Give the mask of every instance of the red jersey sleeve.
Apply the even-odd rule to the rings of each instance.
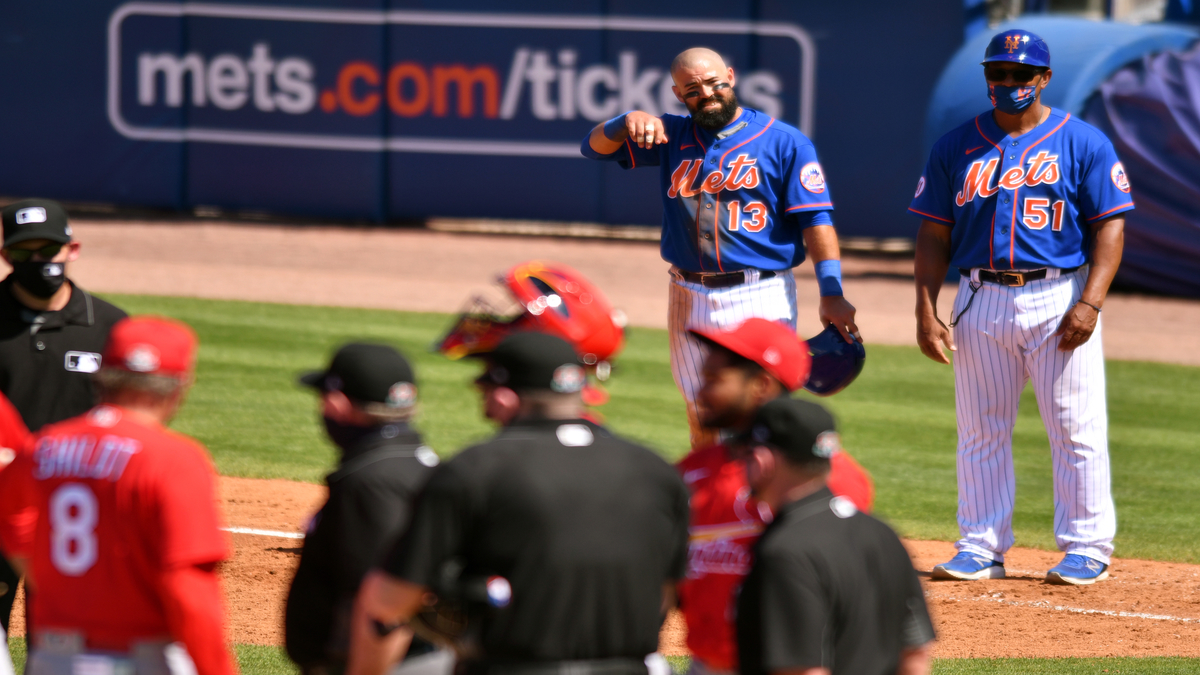
[[[189,439],[176,436],[172,440],[175,446],[170,453],[161,453],[161,463],[155,470],[156,516],[145,514],[158,520],[159,547],[163,569],[218,562],[229,557],[229,544],[227,535],[220,530],[221,524],[216,497],[216,474],[207,453],[200,445]]]
[[[834,454],[831,458],[831,467],[827,482],[828,486],[833,494],[850,499],[861,512],[870,513],[873,505],[874,491],[873,482],[864,468],[860,465],[845,451],[841,451]]]
[[[31,553],[37,519],[36,497],[35,488],[32,476],[33,460],[32,452],[24,448],[7,467],[0,470],[0,546],[7,557],[19,557],[28,558]]]
[[[26,447],[31,439],[31,434],[15,408],[4,395],[0,393],[0,467],[11,462],[15,455]],[[11,450],[11,454],[4,450]]]

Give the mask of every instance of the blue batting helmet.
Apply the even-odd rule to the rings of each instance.
[[[1047,44],[1040,36],[1025,30],[1013,29],[998,34],[993,37],[986,48],[985,57],[982,63],[995,62],[1009,62],[1020,63],[1040,67],[1050,67],[1050,53]]]
[[[863,368],[866,354],[864,346],[856,341],[847,342],[836,328],[831,324],[821,333],[807,341],[811,359],[811,374],[803,389],[820,396],[830,396],[842,390],[857,378]]]

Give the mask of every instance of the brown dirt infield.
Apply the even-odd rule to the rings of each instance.
[[[1135,655],[1200,655],[1200,566],[1136,560],[1117,560],[1112,567],[1112,579],[1090,587],[1066,588],[1043,584],[1042,573],[1058,561],[1058,553],[1015,548],[1005,561],[1011,578],[977,582],[924,582],[940,635],[935,652],[938,657],[1045,657]],[[224,570],[234,643],[280,644],[283,600],[299,555],[299,540],[234,534],[235,557]],[[228,523],[236,526],[297,532],[325,498],[323,487],[284,481],[222,478],[221,491]],[[946,542],[908,541],[917,569],[925,572],[953,555],[952,545]],[[662,650],[669,654],[685,654],[683,623],[674,616],[662,633]]]
[[[133,223],[76,221],[76,232],[86,248],[70,273],[85,287],[98,292],[138,293],[430,311],[455,311],[469,296],[489,286],[496,273],[527,258],[547,258],[571,264],[597,283],[637,326],[665,327],[667,266],[658,256],[657,245],[643,243],[444,234],[429,231],[232,225],[219,223]],[[1111,580],[1086,588],[1046,586],[1040,575],[1058,560],[1058,554],[1017,548],[1008,556],[1009,579],[977,582],[923,582],[939,632],[936,657],[1068,657],[1148,655],[1200,656],[1200,566],[1125,559],[1114,560]],[[300,540],[232,533],[235,556],[223,569],[233,643],[281,644],[283,601],[299,555]],[[1110,357],[1200,365],[1200,302],[1113,294],[1105,305],[1105,353]],[[846,296],[859,307],[859,324],[867,344],[913,344],[911,260],[848,257],[844,263]],[[298,533],[325,496],[322,486],[285,481],[221,478],[221,501],[230,526]],[[808,266],[800,268],[801,334],[817,332],[815,287]],[[954,554],[951,543],[909,541],[916,569],[925,571]],[[662,650],[669,654],[684,654],[682,623],[674,615],[662,633]],[[955,293],[948,288],[939,304],[944,317]],[[12,635],[23,635],[23,622],[14,615]]]

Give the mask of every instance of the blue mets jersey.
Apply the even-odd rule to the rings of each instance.
[[[798,130],[759,111],[744,108],[741,114],[720,132],[710,132],[694,124],[691,116],[662,115],[668,142],[646,150],[627,140],[623,148],[610,155],[596,155],[584,138],[583,153],[591,158],[615,160],[625,169],[659,166],[663,205],[662,258],[684,270],[695,272],[729,272],[748,268],[778,271],[790,269],[804,261],[801,230],[812,225],[833,224],[828,213],[834,207],[812,142]]]
[[[951,266],[961,268],[1022,269],[1079,267],[1089,261],[1089,224],[1134,209],[1128,179],[1110,141],[1098,129],[1060,110],[1051,108],[1047,120],[1032,130],[1016,138],[1009,137],[995,122],[990,110],[943,136],[935,145],[908,211],[925,218],[951,226]]]

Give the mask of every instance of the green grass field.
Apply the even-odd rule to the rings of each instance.
[[[447,315],[139,296],[108,296],[131,313],[158,313],[183,319],[196,329],[202,342],[196,386],[173,427],[203,441],[211,451],[222,474],[319,482],[334,464],[334,449],[321,437],[314,395],[294,384],[299,372],[323,367],[336,345],[358,338],[396,345],[415,363],[423,409],[417,424],[440,455],[447,456],[491,433],[470,383],[479,370],[473,361],[451,362],[428,349],[453,320]],[[951,368],[928,361],[916,348],[870,346],[866,369],[853,386],[824,402],[837,414],[846,448],[873,474],[877,489],[877,512],[906,537],[952,541],[957,537],[954,454],[956,436]],[[1200,368],[1149,363],[1108,362],[1109,419],[1114,491],[1119,520],[1117,556],[1200,563],[1194,516],[1200,505]],[[669,373],[666,331],[632,328],[609,387],[613,400],[601,410],[614,430],[649,445],[673,461],[687,451],[687,431],[683,404]],[[1018,545],[1054,550],[1052,527],[1052,483],[1048,445],[1031,392],[1025,391],[1013,446],[1019,485],[1014,522]],[[1200,672],[1200,660],[1160,659],[1076,660],[947,660],[938,662],[938,673],[1073,673],[1112,672]],[[287,666],[269,651],[246,647],[240,653],[249,673],[281,673]]]
[[[933,675],[1089,675],[1107,673],[1124,673],[1142,675],[1189,675],[1197,672],[1198,660],[1173,657],[1152,657],[1148,658],[1129,658],[1087,659],[1079,658],[1057,659],[945,659],[934,661]],[[255,645],[237,645],[235,650],[240,672],[246,675],[298,675],[299,671],[288,659],[281,648]],[[8,643],[17,673],[21,672],[26,659],[26,648],[23,638],[11,638]],[[666,657],[673,671],[680,674],[687,672],[690,661],[689,657]]]

